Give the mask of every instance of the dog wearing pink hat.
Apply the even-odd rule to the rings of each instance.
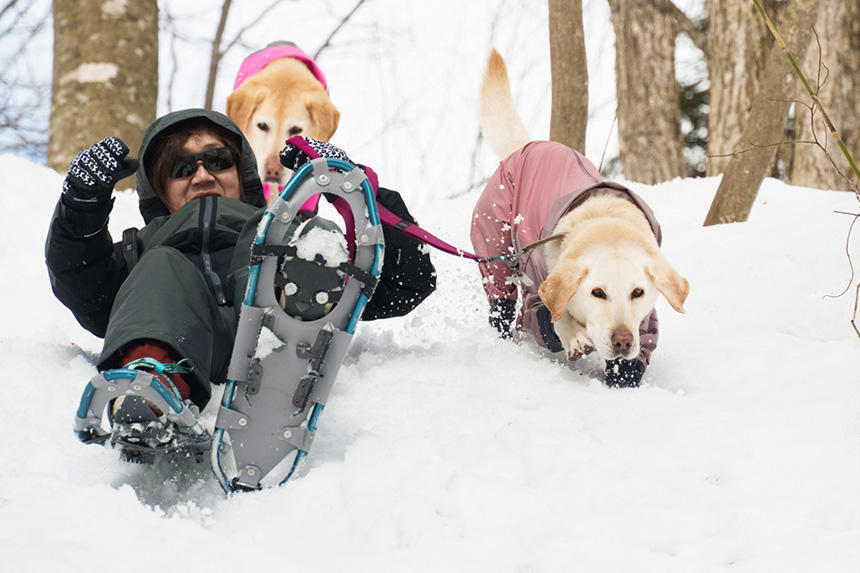
[[[259,174],[268,198],[285,184],[290,174],[280,163],[278,155],[286,139],[299,135],[327,142],[336,131],[341,115],[330,99],[324,74],[311,57],[291,42],[276,42],[248,56],[241,65],[234,83],[234,90],[227,100],[226,115],[236,123],[246,136],[257,159]]]

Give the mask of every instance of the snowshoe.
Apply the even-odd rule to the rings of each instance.
[[[142,359],[129,364],[123,368],[104,371],[95,376],[85,387],[75,419],[75,429],[80,440],[85,443],[109,444],[120,451],[123,460],[141,463],[153,463],[158,457],[170,455],[194,456],[200,462],[209,447],[210,435],[198,421],[199,410],[189,401],[183,401],[166,385],[158,374],[184,368],[184,364],[163,364],[153,359]],[[106,409],[110,430],[102,425]]]
[[[320,416],[367,300],[372,296],[382,266],[384,242],[373,189],[361,168],[340,159],[317,158],[299,168],[279,195],[269,205],[257,229],[252,248],[248,282],[221,404],[216,420],[210,457],[213,471],[224,491],[255,490],[283,484],[292,476],[312,445]],[[301,206],[320,195],[326,197],[344,220],[345,234],[336,224],[317,215],[302,221],[309,214]]]

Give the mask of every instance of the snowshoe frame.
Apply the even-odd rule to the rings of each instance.
[[[268,206],[258,226],[253,243],[248,279],[224,392],[216,421],[210,455],[212,469],[223,490],[228,493],[284,484],[291,477],[311,447],[319,419],[352,336],[381,271],[384,249],[384,240],[373,187],[361,169],[346,161],[328,158],[317,158],[299,168],[281,192]],[[315,320],[303,320],[284,311],[275,297],[274,283],[280,251],[305,201],[321,194],[331,197],[344,220],[353,257],[352,262],[340,267],[347,277],[341,298],[329,313]],[[261,359],[255,358],[260,335],[264,326],[283,344]]]

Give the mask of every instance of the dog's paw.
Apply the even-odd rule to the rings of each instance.
[[[568,341],[569,347],[566,349],[568,360],[576,360],[594,351],[594,346],[583,330],[577,333]]]

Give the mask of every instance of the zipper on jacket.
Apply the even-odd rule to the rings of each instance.
[[[213,268],[212,260],[210,252],[210,244],[212,233],[216,223],[217,207],[216,197],[208,196],[199,199],[205,202],[201,211],[201,227],[202,231],[201,246],[201,256],[203,265],[204,273],[211,285],[217,301],[219,305],[226,305],[226,299],[222,282],[220,278]]]

